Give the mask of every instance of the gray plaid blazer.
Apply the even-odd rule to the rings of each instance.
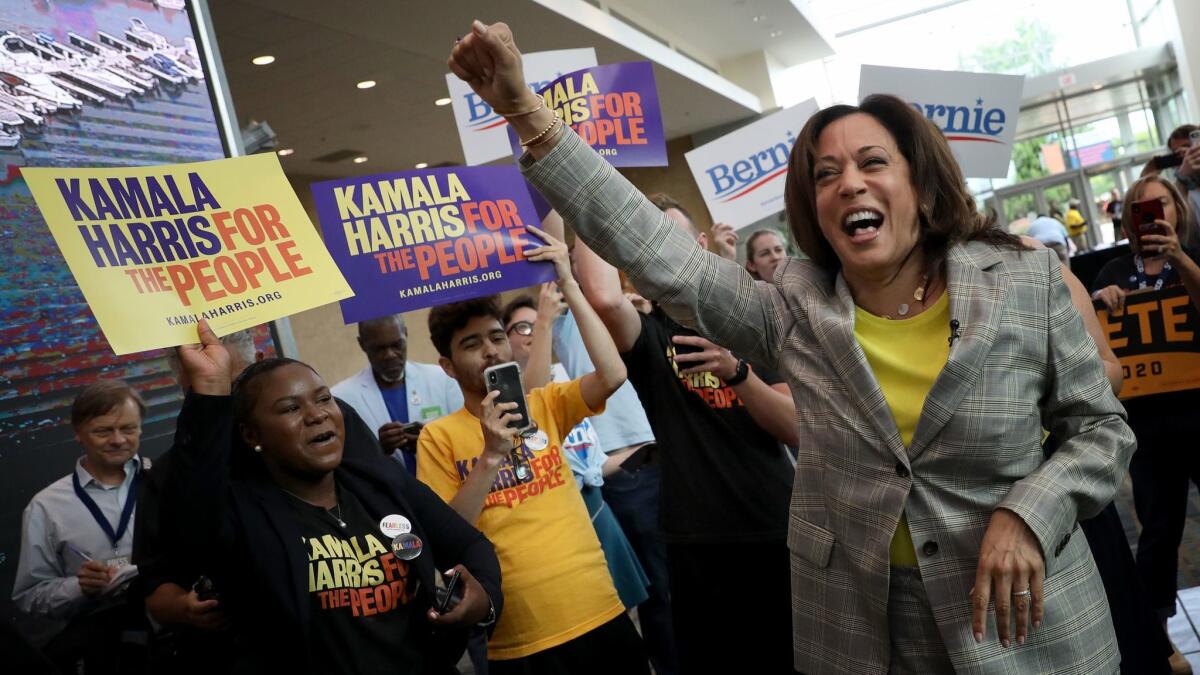
[[[906,511],[930,605],[950,657],[958,673],[1112,673],[1120,662],[1103,585],[1077,521],[1094,515],[1111,500],[1126,471],[1136,442],[1102,372],[1102,364],[1062,281],[1058,259],[1050,251],[1016,252],[974,242],[951,249],[947,265],[951,316],[961,323],[961,333],[927,399],[911,445],[905,448],[880,388],[853,333],[853,301],[841,276],[834,277],[809,261],[790,259],[777,271],[774,283],[755,282],[740,266],[703,250],[570,131],[545,159],[522,158],[522,171],[590,246],[630,276],[641,292],[658,301],[671,316],[726,347],[775,368],[786,377],[794,397],[800,442],[789,520],[795,667],[803,673],[885,674],[889,666],[889,544],[902,513]],[[1047,568],[1044,623],[1019,647],[1001,648],[992,614],[983,645],[972,638],[970,599],[982,538],[992,512],[1001,506],[1019,514],[1040,540]],[[1043,427],[1065,440],[1049,460],[1042,451]]]

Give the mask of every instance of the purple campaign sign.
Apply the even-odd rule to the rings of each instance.
[[[664,166],[668,164],[660,107],[651,63],[646,61],[597,66],[573,72],[555,80],[539,92],[544,98],[548,107],[558,112],[564,121],[586,142],[615,166]],[[510,140],[518,157],[523,153],[515,132],[509,127]]]
[[[376,317],[488,295],[553,279],[553,266],[548,263],[532,263],[524,259],[524,252],[542,245],[539,239],[525,228],[525,224],[539,224],[523,179],[516,167],[454,167],[384,174],[315,183],[311,187],[326,246],[356,295],[340,303],[344,320],[348,324]]]

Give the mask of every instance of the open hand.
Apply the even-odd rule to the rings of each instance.
[[[1023,644],[1030,628],[1040,626],[1044,616],[1044,593],[1045,563],[1039,542],[1032,531],[1016,513],[1006,509],[997,509],[993,514],[983,538],[974,587],[971,592],[972,614],[972,630],[977,642],[982,642],[986,632],[986,620],[989,602],[994,603],[998,636],[1004,648],[1010,646],[1013,635],[1012,626],[1015,621],[1015,639],[1018,644]]]

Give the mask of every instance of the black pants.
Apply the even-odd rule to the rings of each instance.
[[[769,675],[793,673],[792,627],[789,554],[784,539],[775,542],[667,544],[675,632],[681,669],[684,675],[724,672]]]
[[[602,491],[605,501],[616,517],[651,582],[648,599],[638,606],[638,619],[656,675],[678,675],[679,669],[672,619],[670,588],[666,549],[659,529],[659,509],[661,470],[658,464],[650,464],[633,473],[620,471],[607,478]]]
[[[622,614],[612,620],[566,643],[523,658],[510,660],[490,660],[488,666],[491,675],[649,675],[648,657],[642,640],[627,614]]]
[[[1178,567],[1178,553],[1186,518],[1189,482],[1200,485],[1200,460],[1196,451],[1196,424],[1193,418],[1197,411],[1188,415],[1174,415],[1130,416],[1130,423],[1139,444],[1130,465],[1136,513],[1142,528],[1139,538],[1136,558],[1138,570],[1151,602],[1162,621],[1175,614]]]

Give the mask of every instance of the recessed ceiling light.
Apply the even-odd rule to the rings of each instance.
[[[778,30],[770,32],[770,37],[773,38],[777,38],[782,36],[784,31]]]
[[[368,156],[358,156],[353,158],[353,162],[358,164],[364,163],[368,161]]]
[[[366,81],[361,81],[356,84],[356,87],[360,89],[368,89],[376,86],[376,82],[373,80],[364,80]]]
[[[426,162],[420,162],[422,163],[417,163],[415,166],[416,169],[424,169],[428,167],[428,163]]]
[[[1102,89],[1104,85],[1102,84],[1097,84],[1093,86],[1093,90],[1097,91]]]
[[[764,15],[757,15],[752,17],[752,21],[756,23],[758,23],[766,20],[766,16]]]
[[[262,55],[253,58],[251,62],[255,65],[269,65],[275,61],[275,57],[271,55]]]
[[[435,100],[435,106],[442,106],[449,105],[452,101],[450,97],[438,98],[440,99]]]
[[[280,156],[288,156],[294,154],[294,149],[290,148],[285,148],[276,152]]]

